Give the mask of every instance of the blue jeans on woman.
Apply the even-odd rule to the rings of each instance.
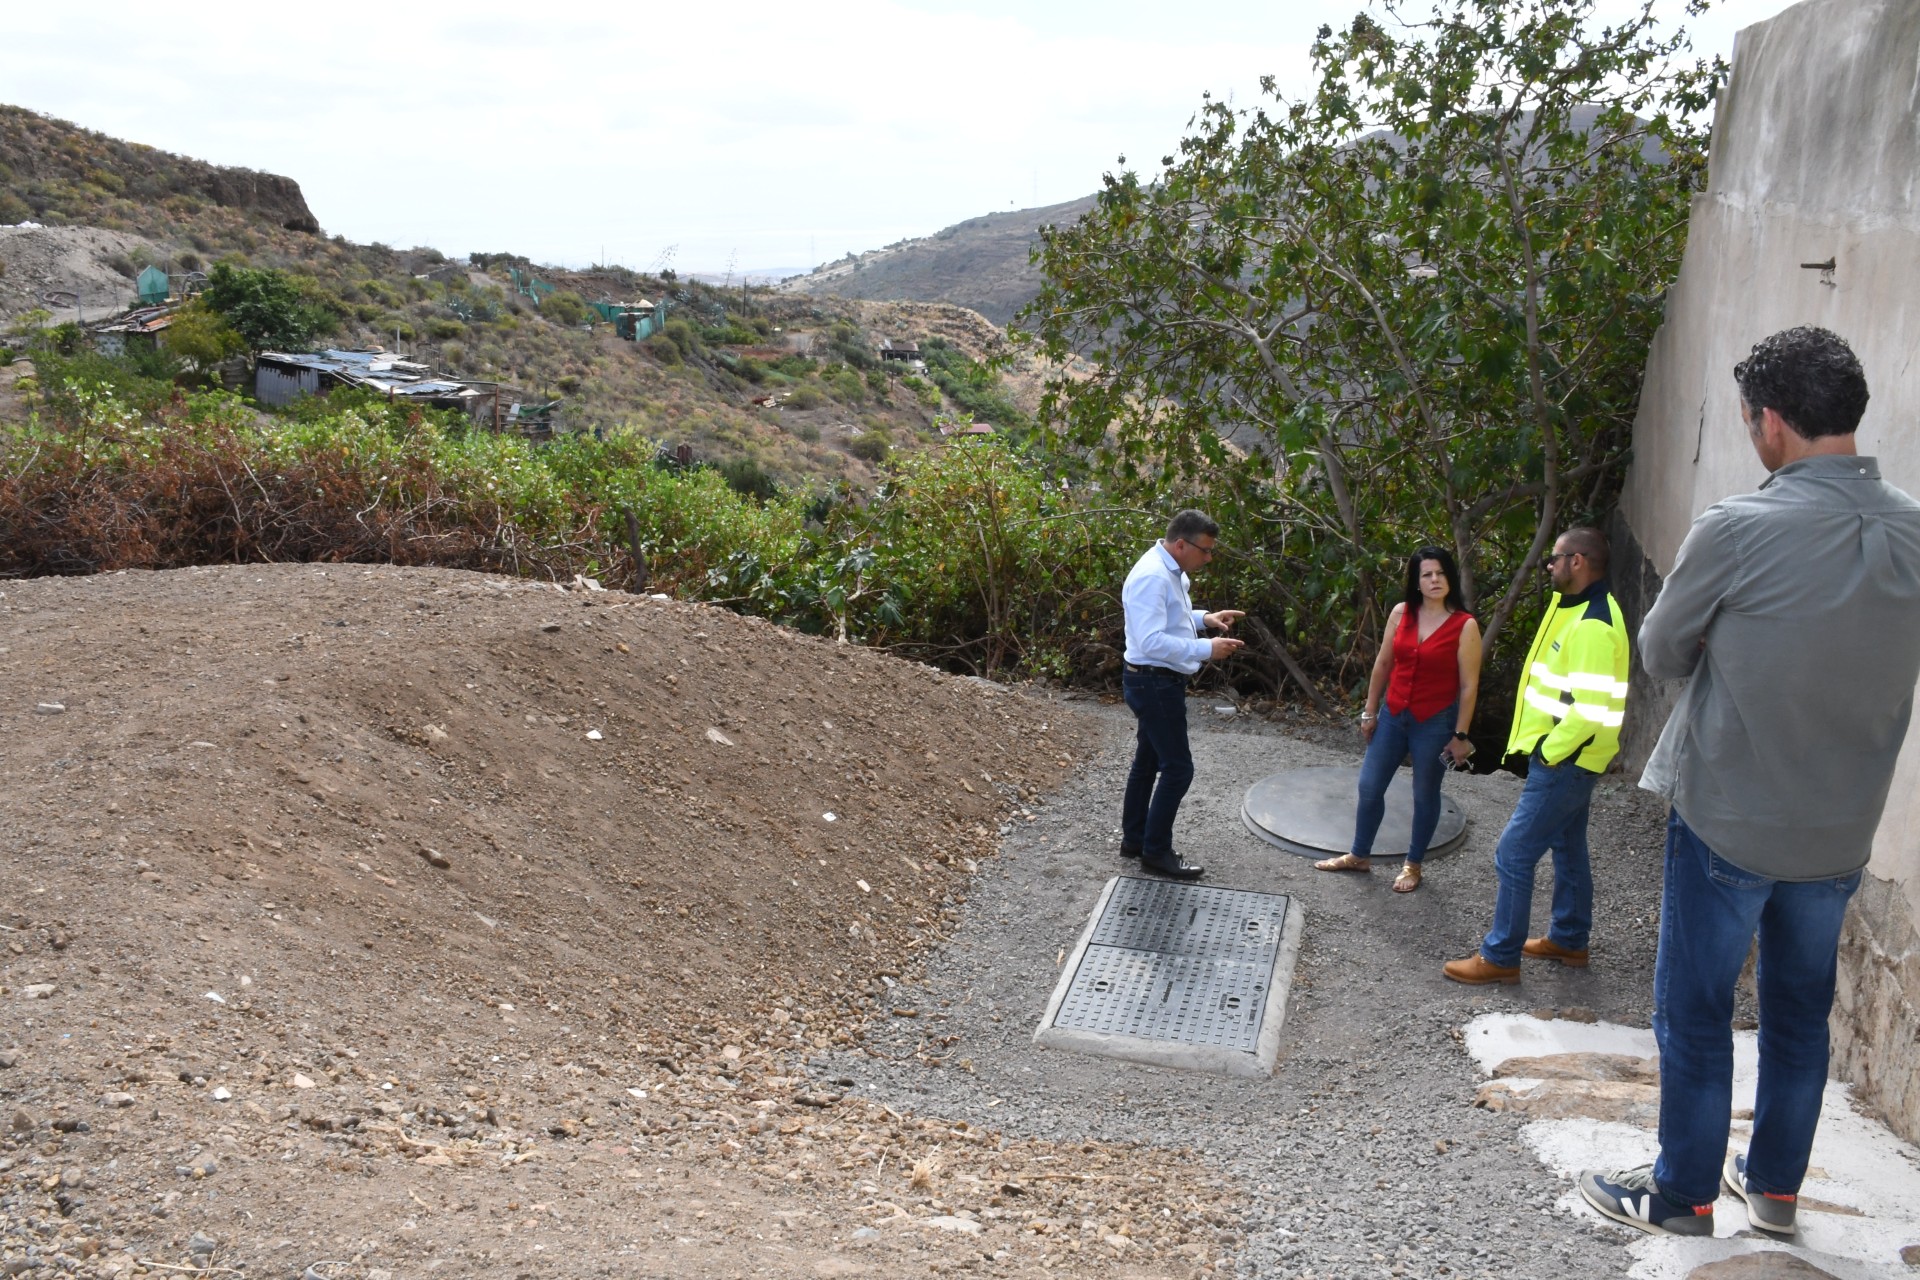
[[[1510,968],[1518,965],[1528,934],[1537,863],[1551,849],[1553,856],[1554,883],[1550,924],[1545,937],[1562,947],[1580,952],[1588,949],[1592,915],[1592,887],[1587,831],[1591,796],[1598,775],[1569,762],[1549,766],[1537,753],[1531,759],[1522,794],[1498,842],[1494,857],[1498,884],[1493,925],[1479,949],[1487,963]]]
[[[1820,1113],[1829,1063],[1828,1019],[1835,991],[1838,942],[1847,905],[1861,881],[1861,873],[1804,882],[1780,881],[1753,874],[1717,855],[1674,811],[1668,827],[1653,1024],[1660,1051],[1660,1153],[1654,1179],[1668,1198],[1696,1206],[1715,1200],[1729,1135],[1733,1066],[1731,1023],[1736,984],[1756,931],[1760,940],[1756,980],[1760,1016],[1758,1089],[1745,1174],[1753,1190],[1780,1195],[1796,1195],[1805,1174]]]
[[[1351,851],[1355,857],[1371,857],[1374,840],[1385,813],[1385,794],[1402,760],[1411,752],[1413,777],[1413,819],[1406,860],[1414,865],[1421,863],[1438,822],[1441,806],[1441,782],[1445,768],[1439,757],[1451,740],[1456,722],[1456,703],[1425,720],[1414,720],[1410,708],[1397,713],[1383,710],[1369,742],[1359,777],[1355,835]]]
[[[1122,838],[1125,847],[1141,849],[1143,861],[1149,868],[1173,863],[1172,827],[1180,804],[1195,774],[1188,738],[1186,711],[1186,678],[1174,672],[1150,669],[1123,673],[1123,697],[1138,723],[1136,751],[1124,792]]]

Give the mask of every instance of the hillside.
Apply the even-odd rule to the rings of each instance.
[[[216,166],[77,128],[18,107],[0,105],[0,224],[33,220],[52,225],[79,223],[110,229],[166,234],[189,230],[211,210],[296,232],[317,233],[320,229],[295,180],[239,168]]]
[[[884,248],[851,256],[782,282],[778,287],[784,292],[855,299],[890,299],[949,303],[976,311],[998,326],[1004,326],[1039,292],[1040,278],[1028,257],[1042,225],[1073,223],[1093,206],[1093,195],[1043,208],[989,214],[961,222],[926,237],[905,240]]]
[[[578,272],[548,268],[509,253],[485,254],[462,264],[427,246],[404,249],[325,236],[292,179],[207,165],[6,106],[0,118],[0,223],[29,219],[42,227],[0,226],[0,327],[73,318],[68,310],[49,316],[48,290],[78,292],[89,321],[132,301],[134,277],[151,264],[180,277],[220,261],[287,271],[333,323],[325,345],[400,350],[450,375],[504,383],[515,400],[563,399],[563,429],[636,432],[717,463],[750,462],[778,481],[796,485],[873,484],[887,452],[937,447],[936,418],[971,416],[973,410],[924,378],[910,384],[875,355],[880,342],[945,337],[965,360],[977,361],[1000,341],[992,325],[956,307],[875,310],[863,303],[777,294],[765,286],[727,289],[610,266]],[[668,334],[641,345],[615,337],[583,304],[643,298],[668,307]],[[1032,408],[1038,379],[1015,370],[1005,384],[1009,404]],[[551,291],[532,296],[515,286],[514,271],[535,276]]]

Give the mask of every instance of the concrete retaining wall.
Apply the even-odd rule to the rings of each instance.
[[[1765,477],[1740,420],[1732,367],[1760,337],[1795,324],[1821,324],[1847,337],[1865,366],[1873,398],[1858,436],[1862,452],[1877,455],[1887,480],[1920,495],[1920,131],[1920,5],[1908,0],[1808,0],[1738,35],[1731,84],[1716,114],[1709,189],[1694,201],[1684,262],[1650,358],[1634,435],[1634,457],[1616,526],[1615,583],[1636,624],[1697,513],[1726,495],[1753,489]],[[1914,957],[1920,902],[1920,732],[1914,732],[1902,752],[1870,868],[1842,950],[1842,998],[1834,1017],[1836,1065],[1860,1086],[1860,1098],[1906,1138],[1920,1142],[1920,1068],[1909,1049],[1920,1040],[1920,960]],[[1630,769],[1643,763],[1678,691],[1636,671],[1623,750]]]

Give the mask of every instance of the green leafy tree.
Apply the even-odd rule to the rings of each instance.
[[[1452,0],[1415,22],[1389,4],[1385,24],[1363,13],[1341,32],[1323,28],[1312,50],[1316,88],[1300,102],[1282,98],[1269,78],[1262,103],[1243,110],[1209,99],[1157,178],[1109,174],[1095,208],[1074,226],[1047,229],[1036,252],[1045,288],[1023,317],[1040,349],[1058,364],[1084,354],[1095,375],[1052,380],[1042,410],[1063,437],[1095,451],[1122,483],[1205,490],[1207,501],[1266,533],[1261,550],[1284,576],[1297,632],[1308,629],[1335,660],[1370,647],[1396,559],[1429,540],[1451,544],[1491,641],[1537,581],[1539,559],[1558,527],[1602,514],[1617,491],[1645,357],[1681,253],[1690,199],[1704,179],[1705,116],[1723,67],[1685,59],[1685,36],[1656,29],[1649,4],[1616,26],[1598,26],[1592,0]]]
[[[305,349],[318,336],[332,329],[332,317],[294,278],[274,269],[238,267],[230,263],[216,263],[209,273],[207,287],[199,297],[241,337],[250,351]]]
[[[248,349],[246,341],[204,298],[197,298],[179,311],[165,331],[164,343],[166,351],[177,359],[185,370],[203,374],[221,361]]]

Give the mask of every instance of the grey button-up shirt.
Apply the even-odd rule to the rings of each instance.
[[[1667,797],[1690,827],[1721,857],[1755,874],[1786,880],[1815,880],[1847,874],[1866,864],[1909,722],[1920,666],[1920,502],[1882,481],[1873,457],[1822,455],[1785,464],[1755,491],[1714,504],[1695,521],[1637,638],[1642,663],[1653,677],[1689,677],[1639,785]]]

